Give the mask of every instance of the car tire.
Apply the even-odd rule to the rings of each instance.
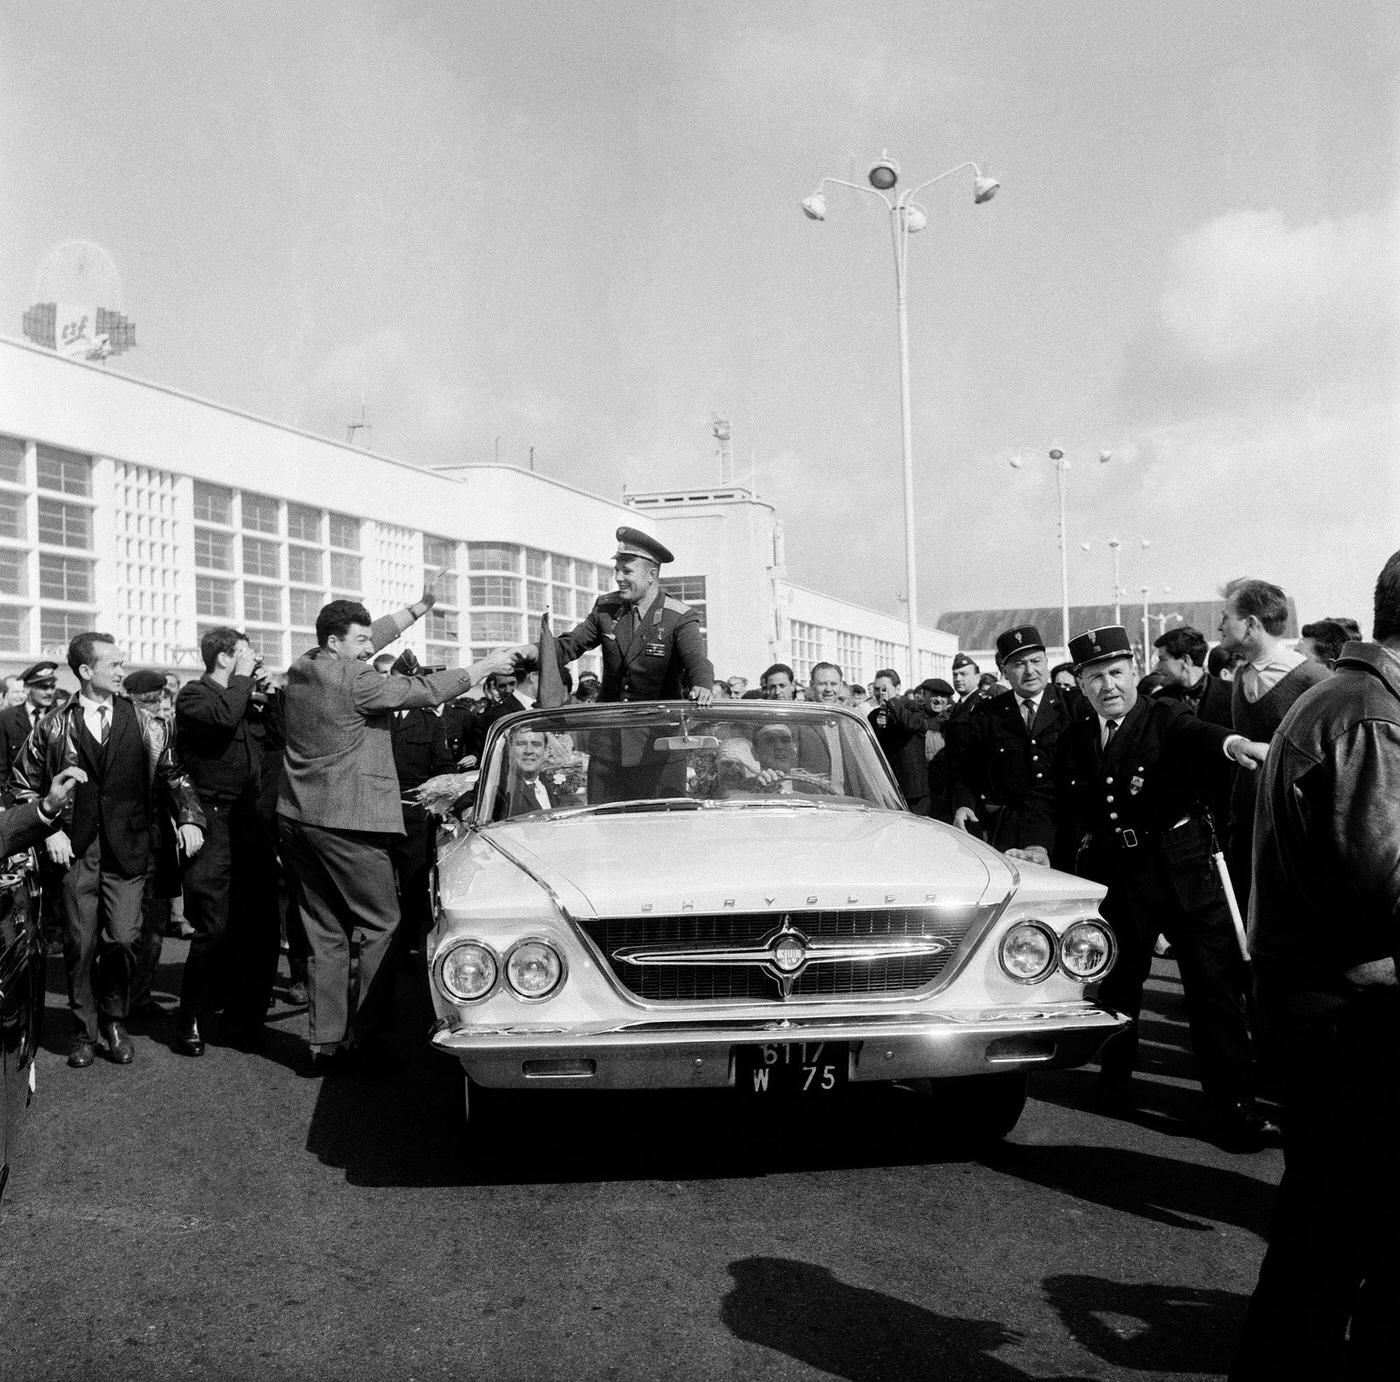
[[[930,1083],[934,1105],[930,1120],[939,1135],[966,1145],[980,1145],[1000,1141],[1013,1130],[1020,1118],[1028,1097],[1028,1080],[1024,1071],[935,1080]]]

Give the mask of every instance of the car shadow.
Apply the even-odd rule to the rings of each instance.
[[[728,1268],[733,1284],[721,1303],[721,1320],[736,1339],[765,1348],[828,1375],[854,1382],[885,1382],[897,1378],[955,1378],[962,1382],[1007,1382],[1046,1374],[1028,1373],[995,1355],[997,1350],[1018,1343],[1020,1335],[1000,1320],[965,1318],[845,1282],[824,1267],[793,1259],[755,1256],[732,1261]]]

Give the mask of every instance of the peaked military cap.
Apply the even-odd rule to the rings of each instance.
[[[639,530],[624,526],[616,529],[616,537],[619,545],[613,559],[628,557],[639,557],[662,564],[672,562],[674,557],[670,550],[653,537]]]
[[[1111,625],[1090,630],[1071,639],[1069,643],[1069,655],[1077,672],[1094,663],[1133,655],[1132,643],[1126,629],[1120,625]]]
[[[996,659],[999,667],[1009,658],[1024,652],[1034,650],[1045,651],[1045,644],[1038,630],[1033,626],[1021,626],[1007,631],[998,636],[996,643]]]
[[[31,686],[56,683],[57,664],[52,661],[40,661],[23,670],[19,675],[25,686]]]

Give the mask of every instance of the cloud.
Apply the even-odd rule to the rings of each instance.
[[[1169,338],[1186,357],[1219,368],[1287,346],[1304,346],[1310,356],[1320,347],[1353,346],[1375,339],[1378,332],[1393,336],[1396,304],[1396,229],[1394,216],[1365,213],[1290,228],[1277,210],[1234,212],[1216,218],[1181,238],[1172,255],[1173,275],[1161,298],[1161,316]]]

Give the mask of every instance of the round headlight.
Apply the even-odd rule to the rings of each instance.
[[[1055,967],[1057,955],[1055,939],[1049,929],[1039,922],[1021,922],[1008,930],[1001,942],[999,950],[1000,963],[1007,976],[1020,983],[1034,983],[1043,980]]]
[[[1074,924],[1065,932],[1060,941],[1060,964],[1065,973],[1070,977],[1081,982],[1088,982],[1101,977],[1111,968],[1115,957],[1115,942],[1111,931],[1103,922],[1085,920]]]
[[[505,972],[508,984],[519,997],[527,1000],[544,999],[559,986],[565,970],[559,953],[550,945],[538,939],[519,942],[506,957]]]
[[[438,971],[441,985],[450,997],[459,1002],[476,1001],[489,995],[496,985],[499,974],[499,966],[495,956],[486,946],[473,942],[463,942],[451,948],[438,964]]]

